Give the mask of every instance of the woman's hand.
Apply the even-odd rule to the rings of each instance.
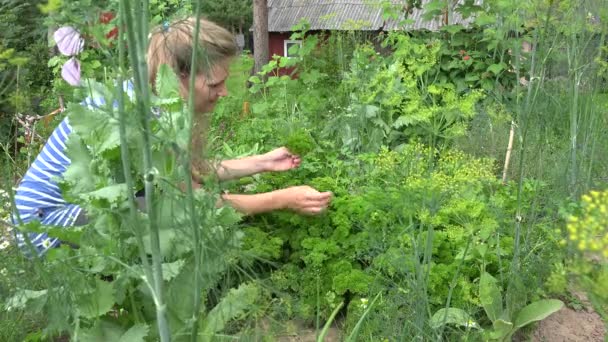
[[[327,208],[331,200],[332,196],[332,192],[320,192],[309,186],[297,186],[284,189],[278,191],[278,196],[283,208],[289,209],[302,214],[319,214]]]
[[[291,153],[286,147],[281,147],[266,153],[258,156],[261,164],[264,171],[285,171],[293,169],[299,167],[301,163],[300,157]]]

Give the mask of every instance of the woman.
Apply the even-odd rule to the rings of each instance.
[[[186,100],[188,96],[190,72],[196,72],[194,109],[196,114],[193,144],[194,156],[201,156],[206,135],[205,115],[213,110],[219,98],[228,95],[225,83],[230,62],[237,50],[234,37],[228,31],[209,21],[200,19],[199,45],[205,52],[204,62],[192,69],[190,65],[194,43],[193,39],[196,19],[190,18],[157,28],[150,36],[148,52],[148,70],[151,84],[155,84],[156,76],[162,63],[170,66],[181,79],[180,93]],[[71,131],[67,117],[57,127],[24,177],[16,191],[15,200],[19,218],[15,217],[14,221],[27,222],[38,219],[42,224],[67,227],[86,223],[86,216],[81,207],[65,202],[55,179],[61,177],[70,164],[69,158],[65,155],[66,141]],[[254,214],[283,209],[289,209],[302,214],[317,214],[325,209],[331,199],[331,192],[322,193],[308,186],[297,186],[265,193],[249,195],[233,194],[222,194],[222,200],[244,214]],[[239,178],[262,172],[288,171],[300,165],[301,159],[282,146],[265,154],[234,160],[221,161],[214,169],[220,180]],[[43,233],[30,233],[29,237],[38,254],[42,255],[49,249],[59,245],[60,241]],[[193,160],[192,179],[198,181],[208,168],[205,161],[198,157]],[[19,246],[27,248],[24,236],[18,232],[17,241]],[[99,103],[99,99],[86,99],[85,104]]]

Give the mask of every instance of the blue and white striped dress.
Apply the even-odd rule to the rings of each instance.
[[[26,223],[35,220],[39,220],[41,224],[50,226],[73,227],[76,219],[82,213],[82,208],[77,205],[66,203],[58,186],[58,182],[71,163],[65,152],[67,139],[72,131],[67,116],[53,132],[40,153],[34,161],[20,183],[16,190],[15,197],[16,212],[12,218],[14,224]],[[29,238],[38,256],[44,255],[50,248],[58,247],[62,243],[58,238],[52,237],[45,233],[27,233]],[[106,103],[102,96],[93,96],[85,99],[81,104],[90,108],[98,108]],[[15,232],[15,237],[18,245],[29,257],[31,251],[24,235],[20,232]],[[125,82],[124,89],[128,97],[133,99],[134,88],[131,82]]]
[[[61,178],[71,162],[65,153],[67,139],[72,130],[66,117],[53,132],[40,153],[34,161],[20,183],[15,194],[15,203],[17,212],[13,217],[13,221],[16,225],[21,220],[24,224],[33,220],[38,220],[44,225],[71,227],[82,210],[78,205],[66,203],[57,184],[57,180]],[[56,247],[61,243],[57,238],[49,237],[47,233],[28,233],[29,237],[38,255],[42,255],[50,248]],[[29,249],[23,234],[16,232],[16,240],[19,247],[29,255]]]

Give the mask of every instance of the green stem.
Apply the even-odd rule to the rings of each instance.
[[[150,108],[150,98],[147,73],[147,67],[145,59],[147,43],[144,39],[148,32],[141,32],[148,25],[141,22],[135,27],[136,21],[128,0],[121,0],[121,4],[125,18],[129,48],[132,49],[130,55],[134,72],[135,90],[140,119],[143,130],[143,150],[145,197],[146,207],[149,219],[150,245],[151,243],[155,295],[154,297],[156,309],[158,330],[161,342],[170,341],[170,332],[166,316],[166,306],[164,302],[161,252],[160,247],[159,228],[154,197],[155,191],[155,176],[153,169],[151,151]],[[143,18],[147,18],[149,9],[146,5],[139,14],[143,14]]]
[[[193,252],[195,261],[194,264],[194,286],[192,290],[194,291],[194,303],[192,317],[192,329],[191,338],[192,342],[196,342],[198,333],[198,322],[200,318],[202,281],[200,266],[202,263],[201,248],[202,248],[200,227],[195,210],[193,186],[192,178],[189,172],[192,167],[192,144],[189,143],[186,155],[186,180],[188,204],[189,205],[194,244]],[[196,22],[194,32],[189,85],[189,91],[188,106],[190,113],[190,126],[188,132],[188,142],[192,142],[193,134],[193,128],[195,121],[195,108],[194,104],[195,94],[195,83],[198,72],[198,60],[200,25],[200,21],[202,10],[202,0],[198,0],[196,10]],[[197,153],[202,153],[202,151],[197,151]]]
[[[126,53],[125,49],[123,29],[126,25],[124,12],[124,8],[121,5],[122,14],[120,15],[121,25],[119,25],[119,71],[117,86],[119,117],[119,131],[121,146],[121,159],[125,181],[128,189],[129,213],[129,218],[131,222],[130,226],[134,227],[136,240],[138,247],[139,256],[141,260],[146,278],[151,282],[153,278],[153,272],[150,264],[145,252],[144,242],[143,238],[144,234],[137,220],[137,210],[135,202],[135,197],[133,193],[134,183],[131,174],[129,145],[127,141],[125,101],[123,85],[125,72]],[[134,301],[130,293],[131,303],[135,311]],[[156,292],[152,295],[156,296]]]
[[[333,311],[327,321],[317,339],[317,342],[321,342],[325,341],[325,337],[327,334],[331,325],[335,318],[335,317],[344,304],[342,301]]]

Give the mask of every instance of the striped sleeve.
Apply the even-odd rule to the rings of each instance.
[[[16,212],[11,216],[14,224],[26,223],[37,219],[41,224],[49,226],[72,227],[83,210],[77,205],[66,202],[57,183],[72,162],[66,154],[66,142],[72,130],[67,116],[55,129],[23,178],[16,191],[15,198]],[[57,238],[51,237],[46,233],[28,233],[14,232],[17,243],[27,256],[31,256],[28,240],[33,246],[38,256],[44,255],[50,248],[58,247],[62,243]],[[100,94],[94,94],[81,102],[81,105],[91,109],[99,108],[107,103]],[[134,99],[135,92],[132,81],[125,81],[123,85],[123,90],[130,100]],[[112,104],[116,107],[117,103]]]

